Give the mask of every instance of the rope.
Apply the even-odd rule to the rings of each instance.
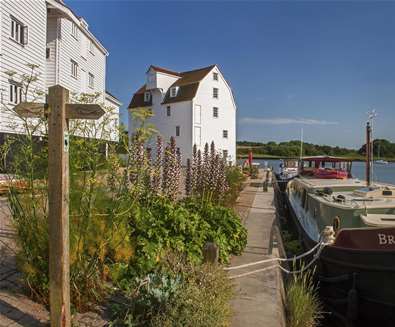
[[[255,270],[237,275],[235,275],[228,278],[233,279],[234,279],[243,277],[257,273],[266,271],[277,268],[281,269],[284,272],[288,274],[297,274],[302,273],[311,267],[318,259],[324,247],[328,245],[327,243],[321,242],[320,242],[313,248],[307,252],[306,253],[294,258],[295,259],[291,259],[277,258],[282,260],[283,261],[288,261],[292,260],[306,256],[309,252],[311,253],[313,249],[315,250],[318,246],[318,250],[316,254],[314,255],[312,260],[305,266],[298,270],[288,270],[280,265],[281,264],[276,264],[271,266]],[[251,263],[246,265],[250,266],[258,263]],[[268,260],[272,260],[274,259],[270,259]],[[240,267],[242,266],[237,266]]]
[[[300,259],[312,253],[323,244],[325,244],[323,242],[319,242],[312,248],[308,251],[298,256],[291,258],[272,258],[259,261],[241,265],[237,266],[229,267],[224,268],[225,271],[229,271],[231,270],[242,269],[248,267],[265,263],[274,262],[276,261],[280,262],[284,262],[295,261]]]

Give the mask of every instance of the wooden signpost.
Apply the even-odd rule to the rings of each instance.
[[[58,84],[49,88],[48,103],[32,103],[26,102],[18,104],[14,110],[23,117],[48,117],[48,186],[49,208],[49,268],[50,290],[50,311],[51,327],[70,327],[71,323],[70,312],[70,288],[69,265],[69,138],[68,131],[69,119],[99,119],[105,112],[98,104],[69,104],[69,91]]]

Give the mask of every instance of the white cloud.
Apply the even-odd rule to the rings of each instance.
[[[292,124],[305,125],[336,125],[340,123],[333,121],[319,120],[315,119],[299,118],[259,118],[249,117],[245,117],[240,119],[240,122],[243,124],[267,125],[288,125]]]

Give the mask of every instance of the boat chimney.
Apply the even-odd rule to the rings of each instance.
[[[366,144],[365,148],[366,156],[366,178],[367,186],[369,187],[371,184],[371,160],[372,162],[371,153],[371,129],[370,122],[367,122],[366,131]]]

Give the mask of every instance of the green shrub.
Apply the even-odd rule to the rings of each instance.
[[[292,327],[314,327],[319,325],[319,321],[322,317],[322,306],[319,300],[318,294],[314,286],[313,279],[313,271],[309,270],[301,274],[293,275],[286,288],[286,298],[287,326]]]
[[[153,195],[146,195],[144,202],[134,208],[130,216],[131,237],[134,241],[134,249],[135,253],[131,264],[138,275],[145,275],[154,268],[169,249],[183,253],[191,262],[199,263],[203,260],[202,250],[206,242],[213,241],[219,246],[220,262],[228,262],[231,254],[239,255],[246,245],[247,239],[247,233],[239,218],[231,209],[209,203],[202,203],[199,199],[188,199],[178,202],[174,202],[166,198]]]
[[[191,211],[199,214],[208,225],[207,236],[205,240],[215,242],[219,249],[219,256],[220,262],[225,263],[229,262],[230,254],[239,255],[245,247],[247,243],[247,230],[243,225],[239,217],[234,213],[233,209],[215,205],[209,202],[204,202],[194,199],[186,199],[183,204]]]
[[[226,194],[224,201],[227,206],[231,206],[234,205],[243,187],[243,184],[246,179],[246,177],[238,166],[229,166],[226,170],[226,177],[229,188]]]
[[[155,272],[150,274],[143,279],[124,279],[122,291],[122,301],[112,307],[113,319],[112,326],[177,327],[192,326],[197,327],[219,327],[228,326],[231,312],[229,301],[232,295],[231,283],[221,268],[211,265],[195,265],[179,256],[169,255]]]

